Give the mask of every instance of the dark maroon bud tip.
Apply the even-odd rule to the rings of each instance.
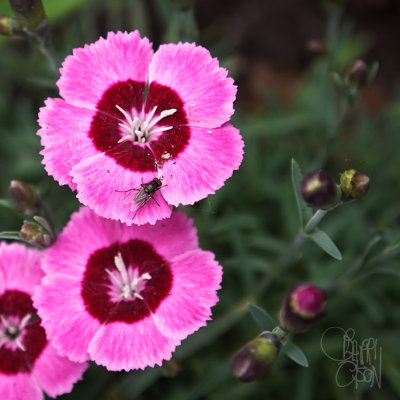
[[[367,82],[368,68],[365,62],[361,60],[356,60],[350,67],[347,76],[348,83],[353,86],[357,88],[361,88],[365,86],[366,82]]]
[[[247,343],[235,354],[231,365],[233,374],[235,377],[243,382],[250,382],[261,378],[273,365],[279,353],[281,346],[281,342],[278,336],[271,332],[263,332],[260,336]]]
[[[294,287],[286,296],[281,308],[279,316],[279,323],[282,328],[293,333],[301,333],[306,331],[320,319],[325,314],[326,310],[325,293],[319,288],[312,284],[305,284]]]
[[[300,188],[301,194],[306,203],[315,208],[325,210],[329,209],[337,205],[340,200],[340,190],[331,176],[325,171],[321,170],[317,170],[306,173],[302,178],[300,184]]]
[[[21,212],[28,215],[33,215],[38,214],[41,207],[41,203],[38,196],[30,185],[26,183],[16,180],[12,180],[9,187],[9,191],[11,199],[16,209]]]

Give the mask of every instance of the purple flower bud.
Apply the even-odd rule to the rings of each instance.
[[[356,169],[351,169],[343,172],[340,176],[340,183],[343,194],[347,197],[351,199],[357,199],[362,197],[368,192],[370,185],[370,180],[368,176],[355,170]]]
[[[306,203],[315,208],[325,210],[334,207],[340,200],[340,190],[330,175],[325,171],[321,170],[317,170],[306,173],[302,178],[300,184],[300,188],[301,194]]]
[[[34,215],[39,213],[41,207],[41,203],[39,198],[33,189],[29,184],[16,180],[12,180],[9,187],[9,191],[11,199],[16,209],[25,214],[30,215]]]
[[[356,88],[360,88],[364,87],[367,81],[368,68],[365,62],[361,60],[356,60],[350,67],[347,76],[347,80],[350,85],[356,87]]]
[[[244,382],[250,382],[261,378],[273,365],[279,353],[282,344],[278,336],[271,332],[263,332],[260,336],[247,343],[235,355],[231,364],[233,375],[238,379]]]
[[[301,333],[306,331],[320,319],[324,315],[326,311],[325,294],[321,289],[312,284],[303,284],[296,287],[289,291],[282,304],[279,316],[279,325],[285,330],[294,333]]]

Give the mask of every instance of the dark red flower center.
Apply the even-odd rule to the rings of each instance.
[[[86,266],[81,292],[83,300],[87,310],[91,315],[102,323],[108,323],[117,321],[131,323],[138,321],[148,316],[155,311],[165,297],[169,294],[172,284],[172,274],[168,262],[156,252],[152,245],[142,240],[134,239],[122,244],[117,242],[106,248],[99,249],[90,256]]]
[[[190,131],[183,103],[177,93],[168,87],[152,82],[149,86],[145,102],[145,83],[129,80],[112,85],[105,93],[97,105],[97,112],[92,121],[89,135],[97,149],[111,157],[120,165],[130,170],[139,172],[154,171],[161,167],[166,160],[174,159],[185,147],[189,141]]]
[[[0,298],[0,372],[10,375],[31,371],[35,361],[39,356],[47,344],[47,341],[44,329],[40,325],[40,321],[34,318],[37,312],[33,306],[30,296],[26,293],[15,290],[7,290]]]

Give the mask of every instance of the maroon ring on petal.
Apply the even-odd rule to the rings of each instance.
[[[133,323],[149,316],[151,312],[155,312],[161,301],[169,295],[172,284],[172,275],[169,263],[161,257],[149,243],[138,239],[134,239],[122,244],[115,243],[108,247],[99,249],[92,254],[87,263],[82,284],[81,293],[87,312],[102,323],[119,322]],[[115,259],[119,254],[128,268],[137,268],[139,275],[149,274],[151,278],[146,283],[145,287],[137,298],[116,301],[112,299],[110,288],[112,284],[110,277],[110,272],[116,272]]]
[[[97,149],[111,157],[120,165],[132,171],[140,172],[153,171],[167,159],[173,159],[183,150],[189,141],[190,130],[184,108],[184,104],[177,93],[168,87],[152,82],[149,87],[143,111],[143,106],[145,91],[145,83],[129,80],[117,83],[110,87],[103,95],[97,106],[97,112],[92,121],[89,136]],[[142,143],[134,140],[123,140],[122,130],[120,125],[125,122],[126,116],[132,113],[140,120],[145,120],[146,116],[153,112],[156,119],[163,111],[172,110],[172,114],[162,118],[154,128],[159,128],[160,132]],[[166,130],[162,131],[163,126]]]
[[[39,320],[27,324],[21,333],[21,341],[25,349],[25,351],[15,346],[15,348],[11,347],[12,340],[0,347],[0,372],[9,375],[14,375],[19,373],[30,372],[32,369],[36,360],[46,346],[47,342],[45,331],[41,326]],[[4,319],[13,318],[20,320],[28,315],[35,316],[37,312],[33,306],[32,301],[29,295],[23,292],[16,290],[7,290],[0,298],[0,314]]]

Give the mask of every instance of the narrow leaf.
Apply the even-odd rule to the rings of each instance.
[[[19,233],[20,232],[15,231],[2,231],[4,232],[0,232],[0,239],[6,239],[13,240],[24,241],[20,238]]]
[[[7,208],[14,209],[14,206],[10,200],[6,199],[0,199],[0,206]]]
[[[299,218],[301,227],[303,227],[305,222],[309,220],[312,216],[312,212],[303,199],[300,192],[300,182],[303,175],[299,165],[298,164],[295,159],[292,158],[291,163],[291,172],[293,189],[297,205]]]
[[[378,72],[379,68],[379,62],[375,61],[371,66],[368,71],[367,78],[367,82],[370,83],[374,80]]]
[[[282,352],[288,357],[295,362],[301,366],[306,367],[310,366],[309,365],[307,358],[301,349],[290,341],[286,341],[282,348]]]
[[[340,251],[332,240],[324,231],[317,229],[315,229],[312,233],[304,234],[311,239],[321,248],[328,254],[334,258],[338,260],[342,260],[342,255]]]
[[[276,325],[276,323],[274,319],[270,315],[267,311],[260,307],[251,303],[248,303],[248,308],[252,316],[257,323],[263,330],[267,330],[271,331]]]

